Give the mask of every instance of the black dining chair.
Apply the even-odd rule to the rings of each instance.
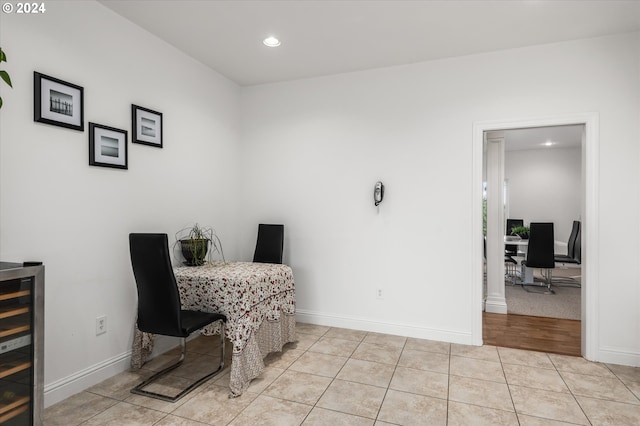
[[[253,262],[266,263],[282,264],[284,239],[284,225],[280,224],[259,224],[258,230],[257,241],[254,253]]]
[[[175,363],[154,374],[131,390],[132,393],[160,399],[166,401],[175,402],[204,382],[223,370],[224,366],[225,344],[224,340],[226,317],[222,314],[182,309],[178,287],[171,264],[167,234],[155,233],[130,233],[129,238],[131,262],[137,288],[138,298],[137,327],[142,332],[181,338],[181,355]],[[193,382],[174,396],[143,390],[147,386],[181,365],[186,355],[186,338],[191,334],[216,321],[222,321],[220,364],[216,370],[205,375]]]
[[[554,261],[557,263],[581,265],[581,221],[573,221],[572,230],[567,245],[567,255],[558,254],[554,255]],[[572,277],[563,277],[561,278],[554,278],[554,284],[575,287],[581,287],[580,281]]]
[[[528,287],[536,288],[540,287],[542,291],[536,291],[546,294],[554,294],[555,292],[551,289],[552,279],[552,271],[555,266],[554,257],[554,232],[553,223],[547,222],[530,223],[530,228],[529,239],[526,258],[522,263],[523,266],[531,268],[539,268],[542,270],[543,284],[536,284],[522,283],[523,287],[526,291],[530,291]]]

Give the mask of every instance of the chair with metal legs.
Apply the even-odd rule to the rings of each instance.
[[[551,289],[552,279],[552,271],[555,266],[554,257],[554,234],[553,223],[534,222],[530,224],[530,232],[526,259],[522,263],[523,266],[531,268],[537,268],[541,269],[543,280],[543,284],[532,284],[523,282],[522,285],[526,291],[532,291],[547,294],[554,294],[555,292]]]
[[[147,379],[131,390],[132,393],[172,402],[176,401],[206,381],[222,371],[224,367],[225,345],[224,341],[226,317],[221,314],[182,309],[179,292],[170,259],[167,234],[154,234],[132,233],[129,237],[131,261],[136,283],[138,296],[138,310],[137,325],[139,330],[143,332],[180,338],[181,354],[177,361]],[[217,369],[204,375],[173,396],[145,390],[146,387],[182,364],[186,353],[186,338],[191,334],[216,321],[221,321],[220,362]]]
[[[572,230],[567,245],[567,255],[554,255],[554,260],[556,263],[581,265],[581,225],[580,221],[574,221],[573,223]],[[564,277],[560,278],[556,277],[553,281],[555,285],[577,287],[581,287],[581,283],[572,277]]]

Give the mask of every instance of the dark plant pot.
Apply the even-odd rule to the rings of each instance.
[[[208,249],[210,240],[208,239],[180,239],[181,246],[181,250],[182,254],[185,259],[185,263],[190,266],[199,266],[204,264]]]

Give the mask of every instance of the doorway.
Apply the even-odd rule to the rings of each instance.
[[[597,292],[598,285],[597,276],[597,260],[594,256],[597,245],[598,230],[597,226],[598,146],[598,118],[595,113],[573,115],[501,122],[480,122],[474,124],[473,143],[473,153],[474,213],[474,235],[483,235],[482,212],[482,168],[484,159],[483,146],[485,132],[502,132],[515,129],[529,129],[546,127],[580,125],[584,129],[581,140],[582,150],[581,166],[583,176],[581,209],[583,252],[581,306],[581,355],[590,360],[595,352],[595,343],[597,339],[597,313],[595,309],[594,296]],[[484,300],[483,295],[483,238],[478,238],[478,242],[474,246],[474,299],[478,310],[474,316],[473,330],[474,334],[474,343],[483,344],[483,333],[482,329]],[[493,295],[493,302],[499,301],[499,295]],[[502,298],[505,309],[502,314],[506,314],[506,304]]]

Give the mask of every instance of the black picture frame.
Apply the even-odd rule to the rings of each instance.
[[[132,118],[132,142],[159,148],[163,148],[163,113],[132,104],[131,108]]]
[[[89,122],[89,165],[123,169],[128,169],[128,162],[127,131],[95,123]]]
[[[63,127],[75,130],[84,131],[84,91],[83,87],[34,71],[34,121],[47,124]]]

